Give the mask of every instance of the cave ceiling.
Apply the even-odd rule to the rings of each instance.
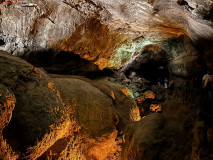
[[[26,8],[19,5],[1,5],[0,38],[5,42],[0,47],[4,50],[16,55],[20,55],[34,51],[45,50],[49,48],[77,53],[84,59],[92,60],[102,69],[106,67],[120,67],[124,61],[128,61],[135,52],[139,52],[147,44],[160,43],[168,39],[183,36],[190,40],[194,44],[198,44],[202,41],[208,42],[204,48],[210,49],[213,32],[212,22],[213,18],[212,10],[213,6],[213,0],[208,0],[204,1],[198,0],[122,0],[34,0],[33,2],[39,5],[35,8]],[[116,57],[123,48],[131,53],[125,60],[115,61]]]

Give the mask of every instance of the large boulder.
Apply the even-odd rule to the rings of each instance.
[[[97,88],[84,81],[78,79],[68,78],[55,78],[54,81],[55,81],[63,99],[69,102],[73,105],[74,109],[74,116],[79,123],[86,132],[93,136],[100,135],[104,132],[107,132],[112,130],[115,129],[116,119],[116,115],[112,108],[113,106],[112,99],[103,93]]]
[[[195,106],[191,104],[185,105],[177,99],[175,103],[172,99],[164,101],[164,109],[162,114],[157,113],[153,113],[145,117],[138,122],[133,123],[128,125],[127,126],[124,132],[124,143],[122,159],[127,160],[162,160],[174,160],[185,159],[189,158],[192,149],[193,135],[193,128],[195,120]]]
[[[114,158],[115,159],[121,157],[121,146],[122,140],[118,137],[122,132],[127,123],[140,120],[139,111],[133,100],[128,93],[126,88],[120,85],[112,83],[107,80],[90,80],[86,78],[74,76],[68,76],[50,75],[50,78],[47,74],[24,61],[5,52],[0,52],[0,115],[0,159],[46,159],[50,157],[54,159],[72,159],[77,157],[89,159],[93,158],[102,160]],[[107,150],[102,154],[99,153],[103,150]],[[65,154],[69,152],[73,154]]]
[[[15,151],[19,151],[24,152],[30,147],[36,145],[38,141],[41,141],[46,133],[50,132],[52,126],[62,123],[66,116],[62,113],[65,111],[62,103],[57,93],[53,91],[51,87],[52,83],[44,73],[26,62],[7,53],[0,51],[0,84],[1,106],[0,110],[1,116],[1,131],[0,135],[6,140],[9,146]]]
[[[83,153],[86,159],[96,159],[100,160],[113,159],[120,159],[122,151],[122,138],[118,135],[121,135],[126,124],[132,121],[136,121],[140,120],[139,109],[135,105],[132,98],[123,91],[127,90],[121,85],[112,83],[107,80],[92,80],[82,77],[76,76],[60,75],[56,75],[50,74],[61,94],[61,96],[67,106],[72,108],[72,115],[75,120],[81,128],[79,134],[82,140],[80,145]]]
[[[120,123],[117,127],[125,126],[128,121],[135,121],[132,118],[131,111],[135,109],[136,107],[134,103],[134,99],[132,99],[125,87],[121,85],[113,83],[107,80],[92,80],[82,77],[77,76],[59,75],[50,74],[50,77],[52,77],[61,93],[62,99],[70,105],[74,107],[74,116],[78,122],[82,125],[85,130],[92,135],[100,135],[103,131],[106,132],[109,128],[109,130],[115,128],[115,124]],[[137,120],[140,116],[138,114]],[[127,91],[127,93],[124,92]]]

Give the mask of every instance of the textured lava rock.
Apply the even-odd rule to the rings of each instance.
[[[3,127],[3,136],[7,141],[12,148],[17,151],[25,151],[28,147],[33,146],[39,141],[43,138],[44,134],[48,133],[50,130],[50,126],[56,124],[56,122],[62,119],[64,108],[60,99],[49,87],[49,81],[45,74],[35,68],[31,65],[26,62],[7,53],[1,51],[0,56],[0,71],[1,69],[0,78],[1,87],[3,84],[3,90],[1,90],[1,95],[4,95],[6,90],[13,95],[15,100],[13,109],[11,111],[10,106],[1,107],[1,111],[9,111],[11,117],[7,119],[6,127]],[[57,112],[50,112],[55,109],[58,108]],[[5,101],[1,101],[2,104]]]
[[[90,80],[86,78],[74,76],[67,76],[51,75],[52,79],[42,71],[24,61],[5,52],[0,52],[0,67],[1,71],[0,76],[0,123],[0,159],[46,159],[50,157],[57,159],[73,159],[77,158],[88,159],[92,158],[99,159],[119,159],[121,155],[121,148],[122,138],[117,136],[122,133],[123,128],[131,121],[136,121],[140,120],[139,110],[135,105],[133,99],[125,92],[125,88],[121,85],[115,84],[106,80]],[[102,154],[100,154],[102,150],[107,150]]]
[[[212,59],[212,36],[213,32],[212,21],[212,0],[186,0],[182,1],[172,0],[131,0],[69,0],[65,1],[51,0],[44,1],[34,0],[39,6],[35,8],[27,8],[16,5],[1,5],[0,26],[0,48],[13,54],[18,55],[52,49],[57,49],[74,53],[87,60],[91,60],[102,69],[106,67],[127,68],[129,76],[138,85],[143,82],[138,82],[138,73],[151,81],[158,79],[158,75],[152,76],[141,69],[151,68],[149,62],[157,63],[162,61],[157,56],[151,57],[156,52],[152,51],[138,59],[136,67],[132,62],[136,63],[134,57],[140,57],[142,52],[149,44],[160,45],[163,51],[167,54],[167,58],[163,58],[168,62],[168,73],[180,76],[192,76],[203,72],[200,66],[204,58],[203,64],[213,70]],[[52,82],[50,84],[45,74],[38,71],[23,61],[10,57],[11,61],[4,57],[1,66],[1,81],[0,90],[2,95],[1,104],[3,119],[1,119],[4,136],[1,141],[2,154],[11,153],[9,159],[16,159],[11,152],[16,149],[23,152],[31,145],[36,144],[36,139],[41,140],[45,133],[50,132],[50,125],[55,124],[57,119],[61,119],[61,112],[64,108],[60,99],[59,93]],[[140,159],[144,158],[153,159],[183,159],[186,154],[181,151],[190,152],[191,139],[184,134],[182,118],[176,117],[170,121],[168,117],[156,116],[151,116],[146,120],[129,126],[123,159]],[[121,134],[122,129],[131,118],[138,120],[139,118],[130,115],[136,115],[137,111],[129,100],[127,88],[121,89],[105,86],[97,87],[98,83],[87,82],[78,80],[61,80],[69,84],[77,83],[89,88],[89,93],[84,88],[81,93],[87,93],[93,95],[85,99],[90,101],[100,94],[102,98],[98,101],[101,105],[95,106],[90,104],[96,111],[101,108],[101,112],[104,117],[110,116],[102,127],[98,122],[105,122],[99,115],[93,114],[87,107],[85,112],[92,115],[78,119],[84,130],[96,134],[102,131],[106,131],[108,126],[114,130],[107,133],[107,137],[103,142],[110,140],[115,141],[116,133],[115,125]],[[31,159],[49,155],[42,153],[46,151],[51,154],[50,147],[56,148],[63,142],[68,145],[53,151],[59,155],[53,158],[57,159],[62,155],[68,153],[74,144],[69,140],[63,138],[74,133],[68,128],[72,126],[70,122],[65,121],[64,125],[60,125],[62,132],[49,134],[51,143],[47,145],[42,143],[39,152],[34,148],[36,153]],[[73,99],[74,94],[76,93],[81,101],[76,109],[75,116],[82,113],[77,110],[84,111],[81,104],[86,105],[83,98],[79,96],[80,91],[72,86],[67,85],[61,91],[67,89],[64,97]],[[70,68],[70,62],[58,61],[58,66],[48,66],[50,70],[58,73],[63,67],[64,62]],[[90,150],[88,146],[83,149],[88,151],[87,156],[91,159],[97,158],[101,154],[91,152],[98,149]],[[160,64],[150,69],[154,73],[158,71]],[[55,112],[49,113],[56,105],[60,107]],[[116,116],[111,116],[116,112],[120,123],[116,126],[117,120]],[[104,107],[102,101],[114,108]],[[69,88],[77,91],[69,95]],[[130,83],[129,79],[122,78],[126,83]],[[107,145],[100,147],[106,150]],[[106,160],[107,154],[101,158]],[[170,137],[175,137],[178,132],[178,137],[170,139]],[[97,129],[93,124],[101,127]],[[144,59],[144,63],[141,68],[141,63]],[[141,127],[147,128],[144,132]],[[64,160],[71,158],[65,156]],[[131,74],[136,71],[136,76]],[[20,134],[23,129],[24,135]],[[16,64],[16,60],[21,62]],[[180,86],[184,86],[182,81]],[[149,130],[152,134],[148,135]],[[167,135],[163,133],[172,133]],[[167,63],[163,67],[167,67]]]
[[[111,130],[115,128],[116,120],[116,115],[113,110],[112,107],[112,100],[101,92],[100,90],[94,87],[88,83],[81,80],[76,79],[62,78],[54,79],[54,80],[58,85],[58,87],[61,92],[63,99],[67,99],[69,101],[75,101],[75,105],[74,109],[75,113],[74,116],[79,123],[86,132],[93,136],[97,135],[101,135],[101,132],[106,132],[107,130]]]
[[[119,49],[122,44],[125,44],[135,38],[143,36],[147,36],[150,41],[162,41],[168,38],[175,38],[183,34],[196,42],[201,39],[204,39],[211,43],[212,35],[213,32],[211,19],[212,11],[212,0],[205,1],[185,0],[183,5],[179,5],[176,0],[170,0],[154,1],[146,0],[142,2],[139,0],[128,1],[122,0],[113,1],[109,0],[105,1],[99,0],[87,1],[89,0],[59,1],[42,1],[36,0],[33,2],[39,5],[35,8],[25,8],[18,5],[2,6],[1,11],[1,21],[0,36],[5,43],[1,48],[16,55],[24,54],[31,51],[55,48],[66,51],[73,52],[88,60],[95,59],[97,65],[102,69],[109,66],[114,66],[110,61],[111,57]]]
[[[187,113],[190,107],[183,105],[183,103],[179,101],[173,102],[175,101],[167,100],[164,105],[166,105],[162,114],[155,113],[149,115],[145,117],[139,122],[128,125],[125,130],[124,135],[124,142],[125,140],[123,151],[122,159],[127,160],[151,159],[168,160],[175,159],[173,160],[183,159],[189,157],[190,155],[193,138],[193,130],[194,116],[195,112],[191,111],[191,114]]]
[[[202,74],[203,71],[200,60],[201,60],[201,55],[204,53],[199,53],[196,49],[194,45],[190,39],[186,37],[182,36],[181,37],[168,39],[166,41],[162,42],[162,48],[167,52],[168,56],[168,68],[170,73],[177,76],[192,76]]]
[[[98,106],[97,106],[98,111],[99,110],[98,108],[103,108],[100,110],[105,110],[109,111],[110,115],[107,115],[111,117],[106,124],[107,124],[113,128],[112,126],[113,126],[116,121],[116,116],[113,115],[115,114],[118,116],[119,120],[119,125],[120,127],[126,124],[126,122],[131,121],[131,112],[130,112],[134,107],[135,109],[134,100],[127,94],[123,94],[125,93],[121,90],[126,90],[126,88],[122,85],[110,82],[107,80],[91,80],[86,78],[75,76],[62,75],[58,75],[50,74],[50,75],[55,81],[58,85],[59,90],[60,90],[63,97],[63,99],[65,99],[78,101],[76,108],[76,119],[77,119],[82,123],[84,122],[81,120],[85,118],[85,126],[89,124],[89,117],[85,115],[84,118],[79,119],[77,115],[82,114],[82,110],[87,110],[88,114],[92,114],[89,109],[90,108],[96,107],[94,105],[88,108],[88,111],[86,108],[84,109],[85,103],[89,104],[93,104],[93,101],[97,101]],[[74,82],[79,83],[82,85],[86,85],[87,89],[83,88],[80,89],[73,84]],[[102,96],[101,100],[97,99],[97,94],[98,92]],[[100,116],[100,123],[98,120],[96,125],[101,125],[102,118]],[[109,106],[112,106],[113,110],[110,109]],[[105,113],[101,111],[104,115],[107,114]],[[98,129],[96,128],[98,130],[102,128],[103,126]],[[67,83],[63,83],[64,80]],[[89,91],[88,88],[92,88]],[[82,97],[82,95],[85,95],[85,97]],[[71,85],[67,86],[65,86],[69,84]],[[97,92],[92,92],[93,90]],[[113,125],[111,123],[113,120]],[[80,100],[83,98],[84,100]],[[84,94],[87,93],[88,91],[88,94]],[[92,127],[91,130],[93,130]],[[94,132],[96,132],[95,129]],[[104,99],[105,96],[105,101]]]

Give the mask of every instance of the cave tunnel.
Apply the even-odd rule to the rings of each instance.
[[[155,83],[159,82],[163,83],[166,77],[168,80],[169,76],[169,70],[168,66],[169,64],[168,53],[167,53],[163,50],[161,45],[152,45],[152,44],[144,47],[142,52],[130,63],[125,71],[125,75],[130,78],[133,71],[134,72],[135,72],[138,77],[144,78],[151,82],[152,83],[157,84]]]
[[[49,160],[145,160],[213,160],[213,24],[213,0],[207,0],[127,0],[79,0],[65,1],[51,0],[51,4],[44,1],[29,1],[27,5],[14,3],[10,5],[5,5],[4,0],[0,0],[0,49],[0,111],[0,160]],[[29,7],[34,5],[38,7]]]
[[[155,83],[159,82],[163,83],[165,79],[165,78],[169,79],[169,74],[168,63],[165,59],[164,61],[156,62],[150,62],[143,64],[143,63],[138,66],[140,67],[134,68],[129,68],[125,73],[125,74],[128,78],[130,76],[132,72],[135,72],[139,78],[140,77],[141,77],[146,79],[151,82],[157,84]]]

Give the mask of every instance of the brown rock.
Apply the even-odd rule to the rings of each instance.
[[[0,99],[1,127],[1,131],[0,135],[7,141],[7,145],[11,146],[14,151],[20,151],[24,153],[28,147],[36,145],[37,141],[41,141],[45,134],[51,131],[51,125],[55,125],[60,124],[63,120],[62,115],[63,117],[64,108],[61,101],[59,96],[48,87],[49,80],[45,74],[40,71],[36,69],[31,65],[24,61],[20,59],[10,55],[4,52],[0,52],[0,94],[1,95]],[[41,80],[41,74],[43,78]]]

